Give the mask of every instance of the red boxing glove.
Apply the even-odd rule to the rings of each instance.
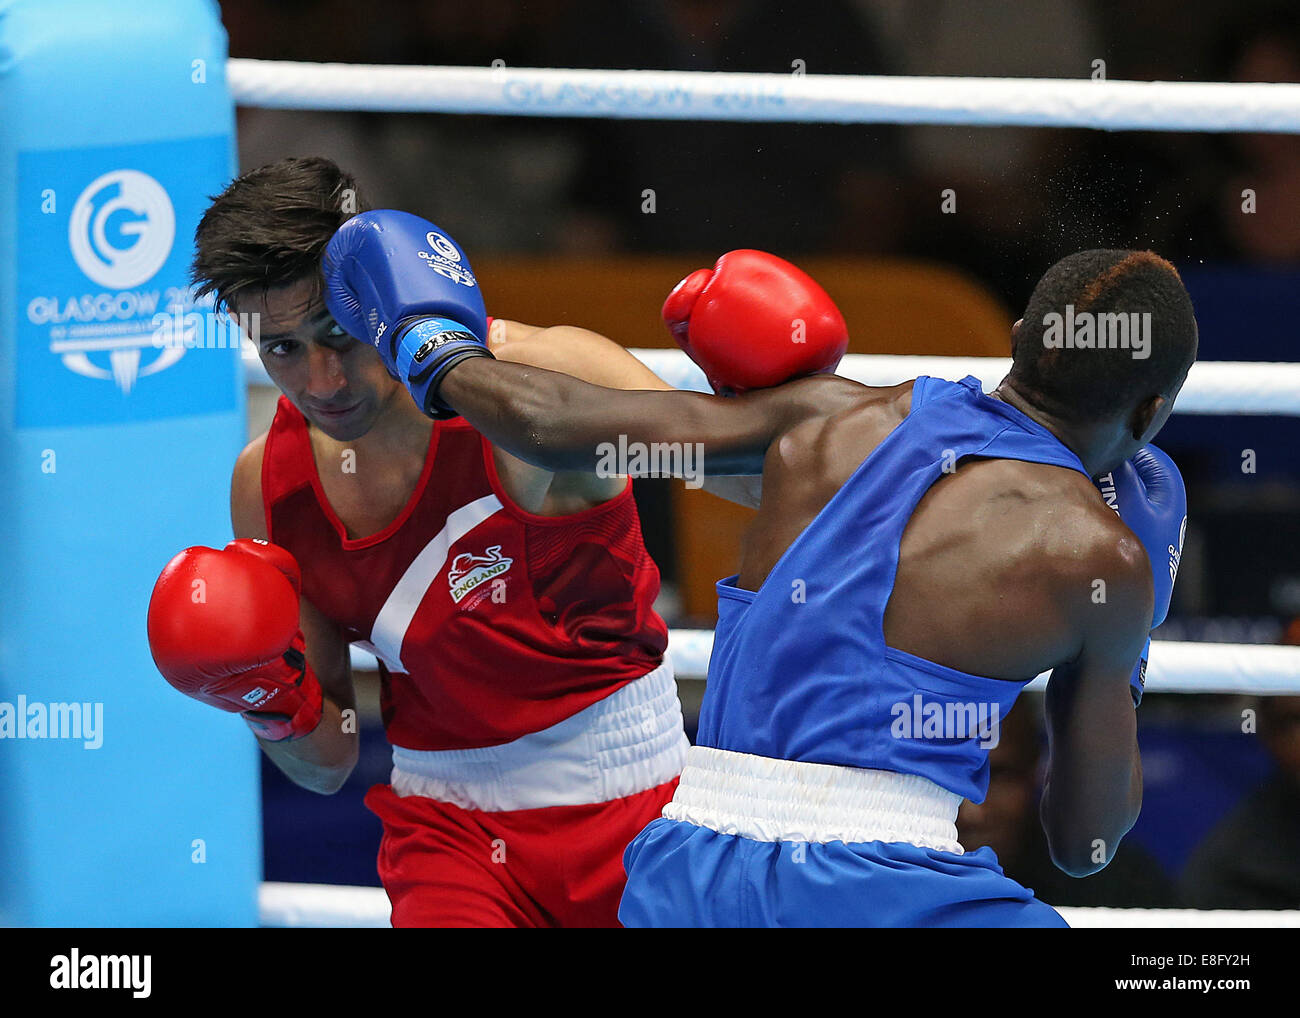
[[[735,393],[776,385],[799,376],[834,370],[848,347],[847,328],[839,311],[820,285],[797,267],[770,254],[755,250],[736,250],[723,255],[711,270],[701,268],[684,279],[671,291],[662,308],[662,316],[680,347],[704,370],[714,391]]]
[[[306,661],[304,640],[299,625],[300,572],[294,559],[286,550],[264,542],[239,538],[220,551],[204,547],[189,548],[177,555],[163,570],[153,590],[148,613],[148,636],[155,663],[166,680],[183,694],[223,710],[239,713],[264,740],[279,741],[302,737],[314,730],[323,715],[322,689]]]

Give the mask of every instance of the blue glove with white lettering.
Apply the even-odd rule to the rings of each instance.
[[[436,397],[439,383],[452,366],[467,357],[492,356],[485,345],[487,322],[481,291],[462,249],[435,225],[411,214],[394,210],[376,210],[357,215],[342,225],[328,243],[322,262],[325,302],[337,322],[352,336],[375,345],[391,375],[404,383],[423,412],[438,420],[457,415]]]
[[[1111,507],[1142,542],[1147,552],[1152,567],[1154,591],[1153,630],[1166,621],[1186,530],[1186,493],[1181,475],[1173,461],[1162,451],[1148,444],[1110,474],[1096,480]],[[1150,643],[1149,639],[1130,681],[1135,706],[1139,705],[1143,693]]]

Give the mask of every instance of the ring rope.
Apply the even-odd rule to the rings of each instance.
[[[1300,415],[1300,363],[1208,361],[1194,363],[1174,408],[1176,413],[1265,415]],[[970,374],[981,379],[987,392],[994,388],[1010,369],[1010,358],[867,355],[845,355],[837,373],[868,385],[893,385],[923,375],[954,379]],[[703,373],[681,350],[659,349],[630,349],[631,353],[674,388],[708,392],[708,385]],[[273,385],[251,344],[245,343],[243,355],[247,385],[266,387]]]
[[[1201,361],[1193,364],[1175,405],[1175,412],[1198,414],[1259,414],[1300,415],[1300,363]],[[867,385],[890,386],[924,375],[955,380],[969,374],[981,379],[986,391],[992,391],[1011,368],[1011,358],[847,354],[842,360],[837,373]],[[680,350],[639,349],[630,351],[666,382],[676,388],[709,391],[703,372]]]
[[[382,888],[298,883],[264,882],[259,889],[260,926],[280,928],[384,928],[390,925],[391,905]],[[1300,911],[1093,908],[1059,907],[1058,911],[1072,928],[1122,928],[1139,927],[1162,928],[1265,928],[1300,927]]]
[[[1289,695],[1300,694],[1300,647],[1247,644],[1190,642],[1153,640],[1144,689],[1149,693]],[[713,630],[672,629],[670,633],[669,651],[677,678],[706,678],[714,637]],[[354,646],[350,649],[352,666],[356,670],[376,670],[376,659],[363,649]],[[1026,689],[1039,692],[1045,688],[1050,673],[1045,672],[1030,682]]]
[[[228,81],[236,103],[267,108],[683,120],[984,125],[1179,131],[1252,131],[1300,133],[1300,84],[1151,82],[1074,79],[824,75],[797,74],[384,65],[274,61],[233,58],[227,62]]]

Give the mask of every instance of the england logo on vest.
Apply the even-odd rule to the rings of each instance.
[[[502,555],[500,545],[488,547],[484,554],[463,553],[456,556],[448,572],[449,591],[453,601],[458,604],[472,591],[482,584],[508,571],[513,564],[513,559]]]

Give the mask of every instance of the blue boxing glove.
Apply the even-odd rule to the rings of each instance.
[[[482,295],[464,252],[434,224],[408,213],[392,210],[377,210],[360,214],[343,223],[328,243],[322,262],[325,302],[337,322],[352,336],[375,345],[391,375],[404,383],[423,412],[438,420],[455,416],[455,412],[436,397],[439,383],[452,366],[467,357],[492,356],[486,347],[487,323]]]
[[[1143,543],[1151,563],[1154,589],[1153,630],[1166,621],[1186,530],[1186,492],[1180,472],[1168,456],[1153,445],[1147,445],[1111,473],[1098,478],[1096,482],[1108,504]],[[1136,707],[1141,701],[1150,644],[1149,638],[1129,683]]]

